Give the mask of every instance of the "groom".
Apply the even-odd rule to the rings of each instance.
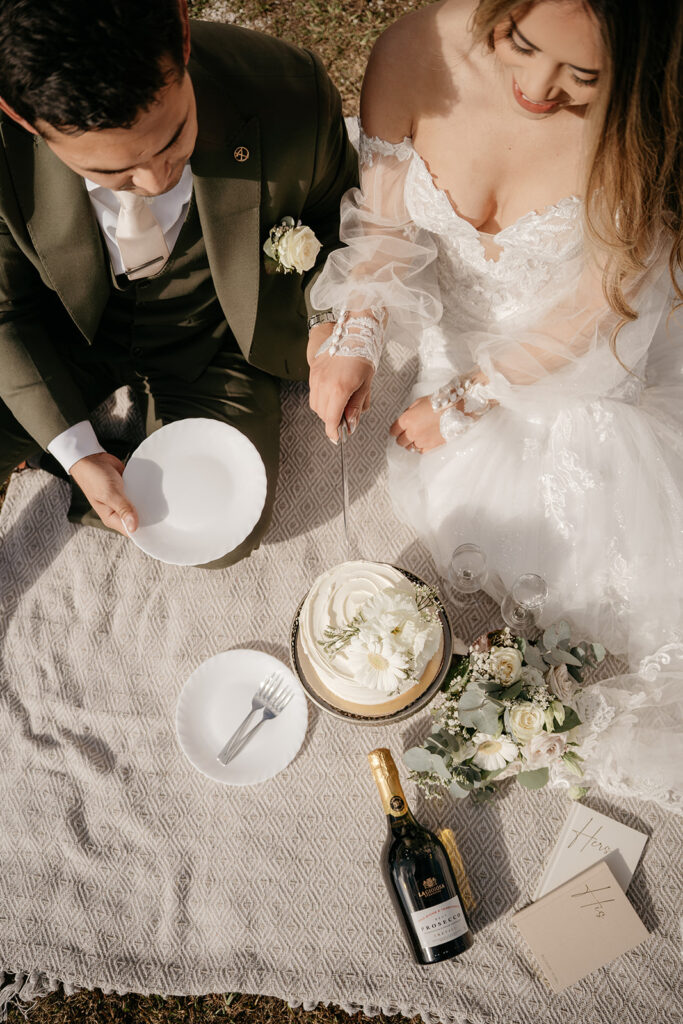
[[[357,182],[356,156],[346,137],[338,94],[315,56],[264,35],[230,25],[188,22],[186,0],[4,0],[0,8],[0,482],[21,461],[46,448],[41,464],[72,477],[92,507],[83,520],[132,533],[139,521],[121,482],[123,465],[90,424],[90,412],[119,385],[131,384],[147,409],[147,429],[185,417],[212,417],[234,425],[256,445],[267,469],[268,491],[263,516],[248,539],[213,566],[231,565],[257,546],[270,520],[277,476],[280,414],[278,378],[305,379],[307,341],[317,347],[331,330],[331,316],[315,315],[307,296],[327,253],[338,244],[339,198]],[[322,247],[305,231],[303,251],[287,274],[261,248],[285,217],[311,229]]]

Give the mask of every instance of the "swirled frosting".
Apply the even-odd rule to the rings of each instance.
[[[387,702],[387,695],[385,691],[358,684],[348,658],[343,650],[332,656],[325,653],[318,642],[323,639],[327,628],[337,629],[350,623],[367,602],[381,592],[391,590],[410,595],[414,593],[412,585],[402,573],[390,565],[363,561],[354,561],[335,566],[317,578],[303,603],[299,617],[299,640],[303,651],[320,680],[330,691],[343,700],[359,704],[373,705]],[[435,624],[430,639],[415,661],[415,675],[418,679],[441,643],[441,625]]]

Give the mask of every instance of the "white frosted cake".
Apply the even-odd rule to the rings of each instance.
[[[425,691],[437,674],[442,663],[444,644],[443,629],[433,595],[427,587],[414,585],[402,572],[387,564],[353,560],[324,572],[313,584],[301,607],[297,640],[297,655],[300,667],[313,690],[329,704],[339,709],[369,717],[385,716],[406,707]]]

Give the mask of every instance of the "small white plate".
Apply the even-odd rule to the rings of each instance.
[[[290,669],[276,658],[263,652],[245,649],[234,649],[216,655],[203,662],[187,680],[179,696],[176,712],[176,729],[180,745],[187,758],[202,773],[218,782],[234,785],[252,785],[272,777],[288,765],[298,753],[306,733],[308,718],[307,701],[300,683]],[[251,700],[264,678],[273,671],[280,671],[293,692],[292,698],[280,714],[265,723],[232,761],[225,767],[216,758],[227,740],[251,709]],[[253,719],[257,722],[262,715],[260,711]]]
[[[153,557],[171,564],[198,565],[217,559],[232,550],[248,536],[259,519],[265,502],[267,485],[265,467],[258,451],[251,441],[235,428],[219,421],[203,418],[190,418],[169,423],[153,433],[140,444],[126,465],[123,476],[126,493],[138,512],[140,526],[130,537],[138,547]]]

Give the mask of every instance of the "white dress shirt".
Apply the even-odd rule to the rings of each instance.
[[[162,229],[170,254],[176,243],[188,211],[192,193],[192,171],[188,162],[177,185],[165,194],[149,198],[148,203]],[[99,226],[106,243],[114,274],[123,274],[125,269],[115,237],[120,204],[116,193],[110,189],[98,185],[86,178],[85,185]],[[77,461],[89,455],[104,452],[89,420],[84,420],[68,428],[52,440],[46,447],[68,473]]]

